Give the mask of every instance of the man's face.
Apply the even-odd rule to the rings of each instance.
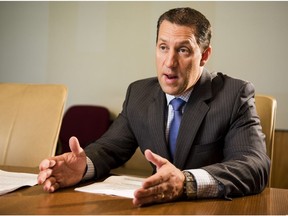
[[[168,94],[174,95],[178,95],[193,87],[200,77],[202,73],[204,65],[210,54],[210,47],[206,54],[205,53],[202,61],[202,52],[196,41],[193,30],[190,27],[177,25],[164,20],[160,26],[158,35],[158,39],[156,47],[156,56],[157,74],[159,82],[163,91]]]

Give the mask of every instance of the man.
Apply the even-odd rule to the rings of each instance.
[[[142,187],[135,191],[133,202],[134,206],[185,199],[220,197],[228,198],[232,197],[258,193],[262,191],[266,186],[269,173],[270,161],[266,154],[264,137],[256,111],[254,101],[254,88],[251,83],[234,79],[220,73],[211,75],[204,67],[211,54],[211,27],[209,21],[199,12],[190,8],[178,8],[167,11],[159,18],[157,28],[156,60],[157,64],[157,77],[138,81],[131,84],[128,89],[122,111],[107,132],[100,139],[86,147],[84,151],[79,145],[77,138],[70,138],[70,147],[72,152],[41,161],[38,183],[43,185],[45,191],[53,192],[59,188],[74,185],[84,179],[93,178],[99,179],[109,174],[110,169],[118,167],[127,161],[139,146],[146,158],[153,165],[154,173],[144,181]],[[175,109],[173,101],[180,101],[181,107]]]

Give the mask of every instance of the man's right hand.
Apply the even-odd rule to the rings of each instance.
[[[74,185],[78,183],[82,180],[84,173],[85,175],[86,163],[86,155],[84,151],[80,146],[78,139],[75,137],[71,137],[69,141],[69,145],[72,152],[67,153],[47,159],[44,160],[40,163],[39,168],[40,171],[38,175],[38,185],[43,184],[43,190],[49,192],[53,192],[60,188]]]

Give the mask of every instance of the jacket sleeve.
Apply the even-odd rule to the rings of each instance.
[[[108,130],[102,137],[89,145],[84,149],[86,154],[90,159],[93,163],[95,170],[95,177],[99,179],[109,174],[110,170],[118,167],[122,165],[131,158],[135,151],[138,146],[137,142],[131,129],[127,118],[126,107],[129,102],[129,98],[131,86],[129,86],[123,106],[122,112],[120,113]]]
[[[269,178],[270,160],[266,154],[265,136],[262,132],[259,118],[256,111],[254,96],[255,94],[253,85],[250,83],[245,83],[240,90],[235,100],[233,109],[230,120],[230,127],[224,139],[224,147],[223,154],[224,158],[222,162],[204,167],[202,167],[224,186],[222,195],[226,198],[237,196],[242,196],[250,194],[255,194],[260,192],[265,188]]]

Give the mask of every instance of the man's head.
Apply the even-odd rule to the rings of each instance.
[[[196,10],[191,8],[176,8],[168,11],[161,15],[158,20],[157,24],[157,28],[156,43],[158,39],[159,30],[161,23],[165,20],[170,22],[171,23],[184,26],[191,27],[195,32],[195,37],[199,46],[201,47],[203,51],[209,47],[211,38],[212,35],[210,22],[206,18],[203,14]]]
[[[158,79],[162,89],[166,93],[173,95],[178,95],[192,88],[201,76],[203,68],[211,53],[210,41],[211,37],[211,27],[209,21],[199,12],[190,8],[177,8],[168,11],[161,15],[158,21],[157,28],[157,38],[156,53],[157,71]]]

